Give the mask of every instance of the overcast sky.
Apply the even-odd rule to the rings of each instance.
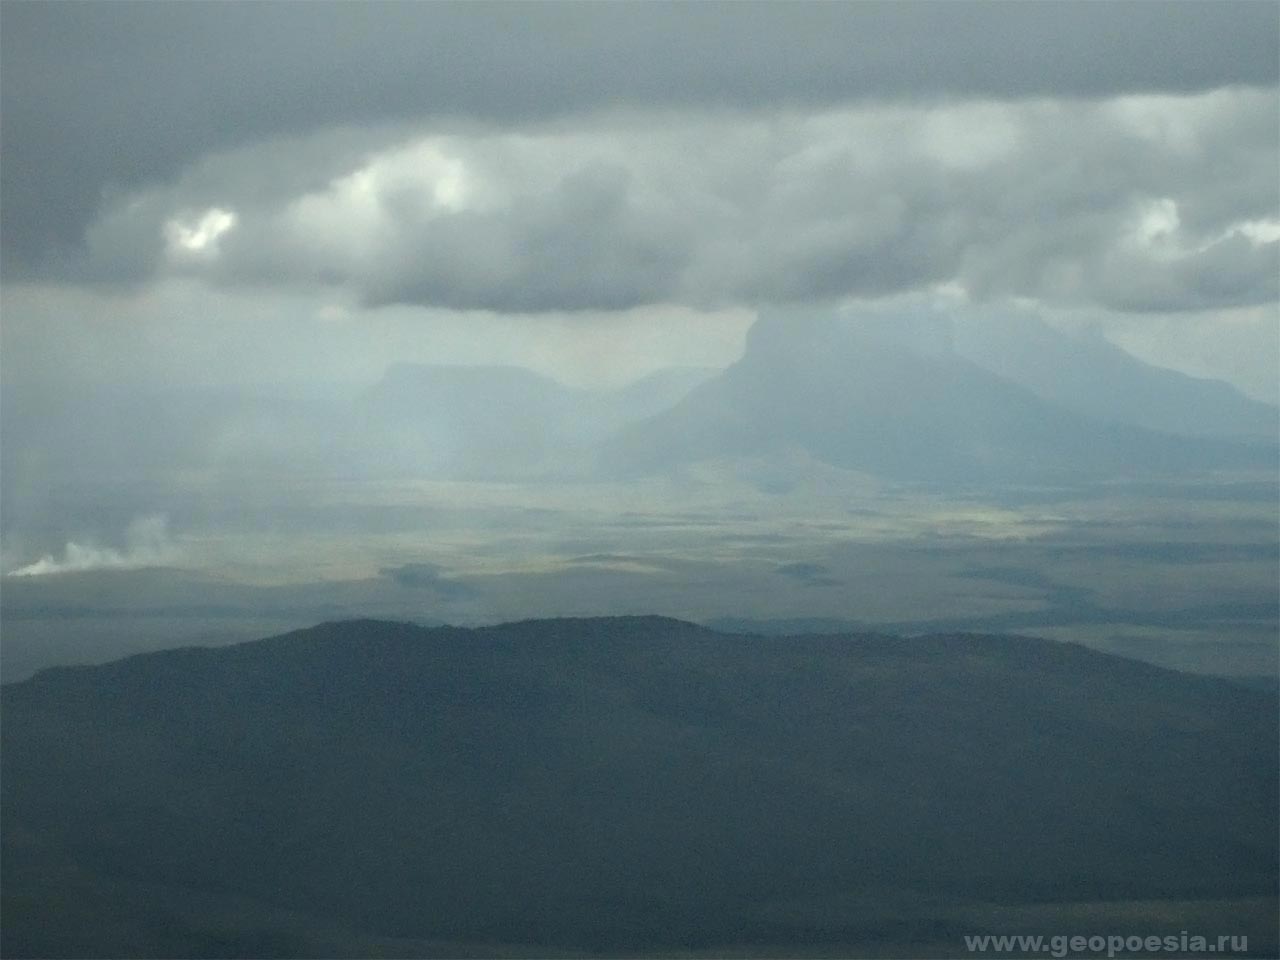
[[[1021,304],[1063,324],[1099,324],[1120,342],[1161,362],[1227,378],[1256,395],[1274,397],[1280,230],[1280,32],[1272,3],[631,4],[5,3],[0,37],[5,375],[11,382],[157,377],[227,382],[305,376],[367,378],[393,359],[524,362],[573,381],[619,381],[659,365],[727,363],[758,308],[779,304],[826,307],[894,296]]]

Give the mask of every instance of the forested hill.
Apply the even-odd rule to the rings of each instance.
[[[5,956],[378,955],[610,952],[827,949],[846,956],[917,947],[963,951],[962,934],[993,929],[974,904],[1181,900],[1232,902],[1275,895],[1277,880],[1277,697],[1263,690],[1166,670],[1063,643],[1000,635],[739,637],[660,617],[530,621],[472,630],[368,621],[334,623],[240,646],[149,653],[102,666],[51,669],[3,689],[3,951]]]

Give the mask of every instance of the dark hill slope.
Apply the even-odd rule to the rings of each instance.
[[[271,910],[315,919],[309,928],[476,944],[519,943],[535,949],[638,950],[744,943],[839,942],[848,956],[886,932],[869,921],[779,909],[846,897],[933,902],[1241,897],[1274,893],[1277,875],[1276,697],[1221,681],[1176,673],[1057,642],[962,635],[906,639],[879,636],[737,637],[662,618],[533,621],[471,631],[374,622],[337,623],[232,648],[171,650],[96,667],[52,669],[3,690],[4,955],[369,952],[272,933]],[[243,905],[252,921],[198,906],[209,898]],[[965,929],[933,926],[930,937],[958,940]]]

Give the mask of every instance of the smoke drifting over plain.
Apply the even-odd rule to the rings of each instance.
[[[60,558],[48,553],[36,561],[9,571],[7,575],[15,577],[31,577],[62,573],[76,573],[100,570],[126,570],[154,566],[172,565],[179,560],[179,553],[168,537],[166,517],[159,515],[138,518],[130,524],[125,534],[125,546],[121,549],[88,543],[67,542]]]

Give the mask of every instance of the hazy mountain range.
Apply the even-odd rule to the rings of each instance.
[[[619,390],[572,389],[522,367],[397,365],[373,385],[315,383],[291,386],[167,388],[86,385],[49,396],[7,391],[4,407],[5,513],[34,520],[49,512],[47,474],[85,483],[211,479],[230,484],[298,474],[375,478],[391,476],[528,479],[570,474],[628,475],[721,457],[809,458],[833,466],[891,478],[1003,482],[1058,476],[1125,475],[1275,466],[1278,411],[1225,385],[1150,366],[1095,336],[1065,334],[1032,317],[848,319],[764,315],[752,330],[743,357],[724,371],[683,367],[659,372]]]
[[[1190,435],[1253,437],[1275,440],[1280,430],[1280,411],[1273,405],[1249,398],[1225,382],[1199,378],[1147,364],[1113,344],[1093,329],[1069,335],[1028,314],[973,314],[951,325],[955,353],[1035,393],[1038,397],[1085,416],[1165,432]]]
[[[999,483],[1067,477],[1129,476],[1265,466],[1275,462],[1276,410],[1247,398],[1222,383],[1203,381],[1148,366],[1116,348],[1057,332],[1038,322],[956,324],[938,317],[845,320],[790,316],[762,317],[751,330],[742,359],[661,414],[621,430],[606,446],[605,461],[624,472],[644,472],[708,457],[777,455],[797,448],[825,464],[898,479]],[[1242,436],[1266,439],[1239,443]]]
[[[1181,925],[1192,909],[1209,909],[1217,929],[1250,933],[1257,956],[1275,947],[1277,739],[1275,695],[1046,640],[978,635],[742,637],[657,617],[527,621],[473,631],[368,621],[335,623],[241,646],[151,653],[96,667],[53,668],[3,690],[4,955],[11,956],[414,956],[743,950],[957,955],[965,933],[1010,929],[1034,916],[1088,932],[1107,918],[1107,905],[1144,901],[1142,930],[1161,928],[1156,900],[1181,901]]]

